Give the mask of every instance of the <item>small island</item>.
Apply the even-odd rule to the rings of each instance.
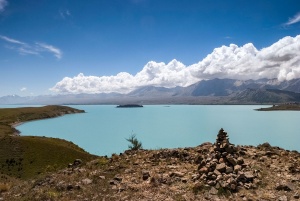
[[[119,105],[115,107],[117,108],[138,108],[143,107],[143,105],[135,104],[125,104],[123,105]]]
[[[279,105],[274,105],[271,107],[266,108],[254,109],[257,111],[300,111],[300,104],[296,103],[288,103]]]

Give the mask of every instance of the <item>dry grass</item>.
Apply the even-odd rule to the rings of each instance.
[[[0,193],[8,191],[10,189],[11,185],[6,183],[0,183]]]

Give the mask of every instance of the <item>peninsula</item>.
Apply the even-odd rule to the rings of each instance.
[[[300,111],[300,104],[294,103],[289,103],[291,104],[287,104],[273,105],[273,106],[268,108],[264,108],[256,109],[258,111]]]
[[[130,108],[143,107],[143,105],[135,104],[125,104],[123,105],[118,105],[117,108]]]
[[[36,107],[12,108],[4,108],[0,109],[0,169],[0,176],[5,175],[1,178],[6,178],[6,176],[20,178],[22,179],[31,178],[49,171],[53,171],[65,167],[66,163],[72,163],[75,159],[80,158],[84,161],[89,161],[95,157],[71,142],[61,139],[36,136],[21,136],[15,126],[28,121],[57,117],[68,114],[82,113],[86,111],[70,108],[72,107],[50,105],[52,106]],[[43,131],[41,130],[39,135],[43,136]]]

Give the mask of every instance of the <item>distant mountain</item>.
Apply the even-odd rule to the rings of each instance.
[[[0,97],[0,104],[21,104],[25,103],[32,98],[28,97],[21,97],[17,95],[9,95],[7,96]]]
[[[286,91],[275,89],[247,89],[243,91],[238,93],[237,93],[234,97],[230,99],[230,101],[238,103],[249,103],[249,104],[253,103],[257,104],[258,103],[264,104],[268,103],[272,104],[276,103],[295,102],[300,102],[300,93],[290,92],[291,91]]]
[[[281,82],[276,79],[243,80],[227,79],[217,79],[203,80],[186,87],[178,87],[170,88],[150,86],[141,87],[127,94],[112,93],[90,94],[73,94],[53,95],[29,97],[21,97],[16,95],[0,97],[0,104],[41,104],[45,105],[50,104],[116,104],[196,104],[249,104],[275,103],[300,101],[299,97],[300,91],[300,79],[296,79],[288,81]]]

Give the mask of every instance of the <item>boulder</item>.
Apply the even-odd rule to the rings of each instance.
[[[216,170],[217,170],[222,173],[226,171],[226,164],[225,163],[221,163],[216,166]]]

